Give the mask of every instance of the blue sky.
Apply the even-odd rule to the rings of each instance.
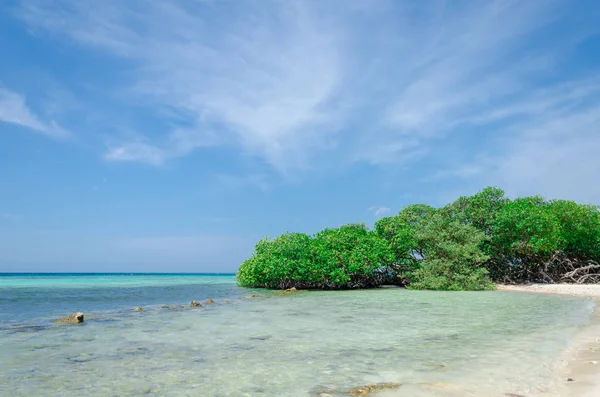
[[[323,228],[353,222],[373,223],[377,218],[399,211],[405,204],[423,202],[437,206],[492,184],[504,188],[510,196],[536,194],[600,204],[600,3],[589,0],[407,1],[378,0],[274,1],[266,0],[106,1],[7,0],[0,7],[0,271],[234,271],[260,237],[291,231],[315,232]]]

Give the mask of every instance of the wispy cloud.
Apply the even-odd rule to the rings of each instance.
[[[600,134],[600,102],[595,105],[566,114],[549,112],[544,119],[540,118],[537,123],[524,126],[522,132],[518,133],[515,139],[505,140],[506,152],[489,164],[491,176],[499,184],[506,187],[512,194],[542,194],[552,197],[569,198],[591,203],[600,203],[600,186],[596,181],[600,172]]]
[[[68,136],[68,132],[63,129],[54,122],[44,123],[33,113],[27,105],[25,98],[19,94],[2,87],[0,87],[0,121],[19,125],[54,138],[64,138]]]
[[[219,8],[210,2],[190,4],[183,2],[159,3],[111,2],[55,2],[29,2],[22,7],[19,15],[33,26],[66,34],[81,44],[100,48],[133,62],[137,78],[130,82],[128,94],[132,100],[150,102],[156,106],[170,109],[197,131],[212,130],[211,126],[220,125],[221,135],[218,140],[233,143],[281,168],[305,165],[304,151],[319,145],[324,138],[323,130],[315,129],[317,125],[328,124],[332,114],[321,109],[339,82],[339,50],[333,46],[333,38],[323,25],[317,27],[314,13],[302,2],[280,4],[269,2],[251,2],[233,5],[224,3]],[[183,147],[171,147],[172,135],[167,140],[150,136],[151,144],[125,143],[107,154],[107,158],[114,160],[135,160],[157,164],[169,157],[183,155],[201,145],[189,143]]]
[[[199,148],[215,146],[218,139],[214,134],[208,133],[198,133],[191,129],[177,129],[170,132],[165,139],[160,141],[160,143],[149,143],[147,138],[142,137],[136,141],[121,142],[115,145],[107,145],[107,150],[104,156],[106,160],[113,161],[129,161],[140,162],[155,165],[161,165],[171,158],[184,156]]]
[[[269,164],[284,175],[295,170],[320,168],[319,161],[331,164],[367,163],[392,168],[434,159],[424,179],[459,178],[482,181],[495,180],[513,187],[541,184],[549,191],[556,173],[537,171],[529,159],[551,152],[556,156],[537,160],[549,170],[559,167],[564,173],[582,175],[595,169],[594,161],[586,167],[580,155],[596,145],[598,132],[594,119],[600,94],[597,67],[583,68],[572,74],[572,56],[579,44],[600,31],[594,16],[564,0],[423,2],[297,1],[197,2],[43,1],[25,1],[17,14],[36,32],[54,32],[86,49],[100,50],[122,61],[119,76],[127,80],[114,89],[114,95],[125,106],[143,106],[162,116],[165,125],[148,132],[142,119],[129,126],[143,134],[135,139],[111,136],[105,158],[112,161],[132,161],[158,165],[204,148],[227,145]],[[557,163],[559,157],[575,159],[567,164]],[[565,182],[558,182],[562,189],[572,188]]]
[[[492,109],[470,120],[476,124],[490,124],[503,120],[492,129],[498,133],[489,140],[480,153],[437,173],[435,178],[457,178],[470,180],[479,186],[486,184],[494,184],[504,187],[511,195],[542,194],[552,197],[562,197],[590,202],[600,202],[600,185],[591,182],[600,172],[600,158],[595,155],[600,149],[600,76],[556,85],[550,88],[537,88],[510,102]]]
[[[375,217],[379,217],[384,215],[390,212],[390,208],[382,206],[372,206],[368,208],[368,211],[372,213]]]

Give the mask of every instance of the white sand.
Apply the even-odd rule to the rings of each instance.
[[[568,284],[532,284],[530,285],[498,285],[497,288],[502,291],[514,291],[521,292],[542,293],[566,295],[588,297],[596,299],[600,299],[600,284],[586,284],[582,285]]]
[[[600,284],[583,285],[565,284],[533,284],[516,286],[510,285],[498,285],[498,290],[531,293],[554,294],[587,297],[595,300],[597,305],[590,326],[585,328],[577,335],[572,344],[564,353],[561,358],[561,362],[557,370],[557,385],[560,389],[560,395],[583,397],[600,397]]]

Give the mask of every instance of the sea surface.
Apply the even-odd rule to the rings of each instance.
[[[552,382],[559,355],[576,332],[589,322],[594,305],[590,300],[572,297],[532,295],[506,292],[422,292],[393,288],[353,291],[278,293],[238,288],[233,275],[149,274],[0,274],[0,396],[342,396],[355,387],[386,382],[399,384],[398,389],[379,391],[374,396],[502,396],[508,393],[525,395],[552,395]],[[85,312],[86,321],[79,325],[57,325],[51,321],[77,311]],[[190,300],[203,301],[210,298],[216,303],[190,309]],[[252,294],[265,294],[254,298],[244,298]],[[144,307],[142,312],[132,311],[137,306]]]

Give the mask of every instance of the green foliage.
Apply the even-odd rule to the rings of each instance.
[[[482,231],[488,236],[492,234],[493,226],[500,211],[510,200],[506,198],[503,190],[495,187],[488,187],[472,196],[462,196],[452,203],[440,209],[445,215],[471,225]]]
[[[489,290],[494,289],[494,285],[487,276],[488,272],[483,265],[489,257],[483,253],[480,247],[485,238],[484,233],[473,226],[440,214],[436,214],[420,222],[416,227],[414,233],[419,246],[422,247],[423,257],[419,268],[412,273],[410,287],[412,289],[451,290],[455,291],[474,290]]]
[[[339,228],[326,229],[312,237],[305,234],[287,233],[273,240],[262,239],[256,246],[253,256],[240,266],[237,276],[239,285],[246,287],[287,288],[313,288],[330,289],[374,287],[380,285],[388,276],[387,266],[395,259],[386,242],[363,225],[346,225]]]
[[[397,215],[383,218],[376,222],[375,229],[379,236],[388,242],[390,248],[394,256],[391,266],[393,270],[401,279],[406,280],[410,273],[418,267],[418,263],[422,256],[421,249],[415,237],[414,231],[416,226],[424,219],[433,215],[436,211],[434,208],[424,204],[405,206],[402,211]]]
[[[317,266],[321,266],[331,270],[330,280],[334,283],[336,287],[351,288],[373,286],[379,285],[394,257],[387,243],[375,233],[367,229],[364,224],[358,225],[348,225],[335,229],[326,229],[316,234],[313,240],[315,249],[318,253]]]
[[[422,204],[407,206],[397,215],[380,219],[372,231],[362,224],[326,229],[312,236],[299,233],[287,233],[273,240],[265,239],[258,242],[253,255],[240,266],[238,273],[238,283],[244,287],[334,289],[375,287],[385,283],[399,283],[415,289],[458,290],[485,290],[493,288],[491,280],[505,282],[557,281],[600,282],[600,275],[588,273],[590,262],[600,262],[600,207],[563,200],[548,201],[539,196],[527,197],[509,200],[501,189],[489,187],[472,196],[464,196],[439,209]]]
[[[563,244],[561,225],[559,220],[549,208],[547,204],[541,196],[519,198],[505,205],[499,213],[493,227],[493,245],[509,260],[520,258],[548,257],[558,250]]]
[[[311,237],[302,233],[286,233],[272,240],[262,239],[256,245],[254,254],[239,267],[237,277],[240,286],[249,287],[282,288],[290,281],[318,277],[318,274],[309,274],[305,271],[313,261]]]
[[[561,225],[560,238],[563,244],[561,249],[568,257],[584,260],[600,260],[600,212],[598,206],[586,205],[581,205],[572,201],[562,200],[553,200],[547,204],[548,210]]]

